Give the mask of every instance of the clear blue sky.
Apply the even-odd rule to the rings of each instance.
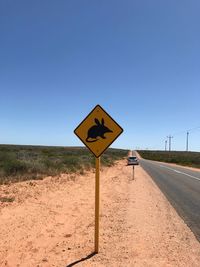
[[[174,136],[172,143],[172,149],[185,150],[186,131],[200,126],[200,14],[200,0],[167,0],[133,0],[64,0],[60,1],[46,0],[0,0],[0,144],[30,144],[76,146],[83,145],[73,132],[76,127],[93,108],[98,103],[124,128],[124,133],[113,143],[112,147],[125,148],[136,148],[163,149],[166,136],[170,134]],[[200,151],[200,128],[190,131],[189,139],[190,150]]]

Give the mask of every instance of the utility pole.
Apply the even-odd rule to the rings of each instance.
[[[169,151],[171,151],[171,139],[174,137],[170,135],[166,137],[169,138]]]
[[[167,151],[167,140],[165,140],[165,151]]]
[[[186,144],[186,150],[188,153],[188,145],[189,141],[188,143],[189,136],[189,132],[187,131]]]

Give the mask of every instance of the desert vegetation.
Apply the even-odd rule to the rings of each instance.
[[[15,182],[30,179],[42,179],[44,176],[51,175],[53,176],[62,173],[68,173],[77,172],[82,173],[86,170],[94,169],[95,159],[92,153],[88,149],[81,147],[58,147],[36,146],[8,145],[0,145],[0,184],[8,182]],[[113,165],[116,160],[121,159],[127,156],[128,151],[119,149],[108,149],[101,158],[101,164],[105,166],[109,166]]]
[[[146,159],[165,162],[169,163],[173,163],[180,164],[180,165],[193,167],[200,168],[200,152],[193,152],[173,151],[157,151],[145,150],[141,150],[137,152],[145,159]]]

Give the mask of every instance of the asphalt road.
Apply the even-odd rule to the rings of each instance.
[[[167,198],[178,213],[183,219],[193,232],[200,243],[200,172],[180,167],[178,167],[160,162],[161,163],[147,160],[140,159],[140,164],[146,172],[150,175],[157,185]]]

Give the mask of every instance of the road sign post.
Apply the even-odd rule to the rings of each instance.
[[[123,130],[111,116],[98,104],[88,115],[78,126],[74,131],[74,132],[78,137],[94,155],[96,159],[95,160],[96,167],[95,184],[95,244],[94,248],[96,253],[100,252],[99,251],[99,213],[100,199],[99,201],[100,195],[100,157],[103,153],[114,141],[123,131]]]
[[[98,253],[99,251],[99,215],[100,197],[100,157],[95,159],[96,163],[96,168],[95,191],[95,253]]]

